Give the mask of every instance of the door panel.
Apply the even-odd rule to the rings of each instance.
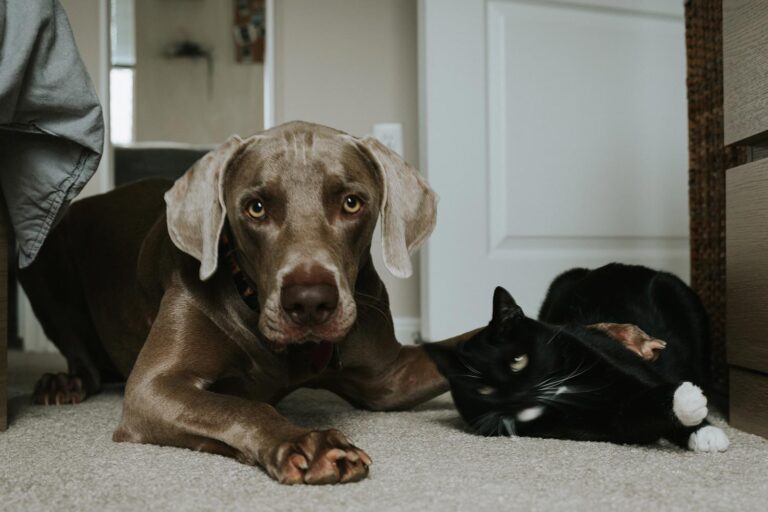
[[[426,0],[421,9],[422,48],[421,59],[423,167],[441,198],[437,227],[423,258],[422,310],[425,339],[440,339],[488,322],[492,290],[498,283],[508,288],[529,315],[536,316],[548,284],[558,273],[575,266],[595,267],[611,261],[638,263],[670,270],[688,279],[687,164],[684,27],[682,6],[634,4],[635,10],[625,10],[626,2],[434,1]]]

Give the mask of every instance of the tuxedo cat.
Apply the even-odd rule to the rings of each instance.
[[[473,431],[483,435],[512,435],[639,444],[653,443],[662,438],[695,451],[713,452],[726,450],[730,442],[722,430],[707,423],[707,400],[701,390],[707,383],[708,318],[696,294],[676,276],[642,267],[612,263],[595,270],[573,269],[553,280],[537,320],[527,317],[507,291],[500,287],[494,292],[492,321],[470,339],[453,347],[425,346],[440,371],[448,378],[457,410]],[[656,360],[646,360],[600,330],[584,326],[601,323],[634,324],[654,338],[667,341]]]

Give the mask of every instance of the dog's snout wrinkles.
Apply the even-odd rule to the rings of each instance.
[[[281,294],[281,306],[290,319],[299,325],[315,325],[323,323],[333,314],[338,304],[339,294],[335,285],[323,284],[296,284],[283,287]]]

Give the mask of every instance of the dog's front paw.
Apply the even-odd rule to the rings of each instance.
[[[322,431],[311,431],[293,440],[281,443],[273,450],[265,467],[271,476],[281,483],[288,484],[328,484],[354,482],[365,478],[368,474],[371,459],[366,453],[349,442],[345,435],[338,431],[333,429]]]
[[[702,392],[701,389],[690,382],[683,382],[675,391],[673,397],[673,412],[682,425],[687,426],[694,426],[700,424],[706,417],[708,413],[707,404],[707,399]]]
[[[726,451],[730,443],[726,434],[720,428],[709,425],[707,425],[690,434],[688,444],[690,450],[698,452],[708,452],[712,453]]]

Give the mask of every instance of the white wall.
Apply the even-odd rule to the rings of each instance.
[[[74,34],[76,44],[82,60],[90,76],[103,107],[106,132],[105,137],[105,150],[97,172],[81,192],[80,197],[88,196],[108,190],[113,182],[111,172],[111,150],[109,150],[109,125],[108,121],[109,85],[109,0],[60,0],[68,18]]]
[[[414,165],[418,163],[417,63],[417,2],[413,0],[279,0],[275,2],[276,123],[299,119],[328,125],[359,136],[370,133],[373,124],[381,122],[398,122],[403,124],[405,159]],[[408,280],[394,279],[386,270],[380,257],[380,247],[377,240],[373,249],[375,264],[385,282],[391,298],[393,314],[397,317],[415,318],[419,316],[419,272],[418,255],[414,260],[415,274]]]
[[[136,0],[136,22],[135,141],[173,141],[200,144],[217,144],[235,133],[245,136],[263,130],[263,66],[259,64],[238,64],[235,60],[235,51],[233,39],[233,2],[221,0]],[[211,48],[213,55],[213,73],[209,92],[207,64],[204,59],[167,58],[162,55],[169,44],[187,38]]]

